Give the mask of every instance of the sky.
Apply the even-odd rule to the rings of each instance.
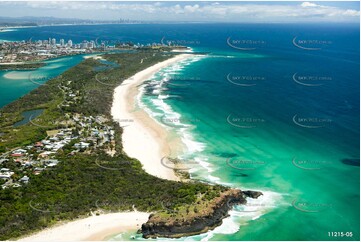
[[[360,3],[357,1],[349,2],[339,1],[335,2],[323,1],[282,1],[274,2],[268,1],[264,2],[258,1],[231,2],[215,1],[202,2],[198,1],[181,1],[183,2],[169,1],[118,2],[110,1],[0,1],[0,16],[5,17],[17,17],[30,16],[43,17],[74,18],[98,20],[110,20],[127,19],[145,21],[189,21],[194,22],[198,21],[213,22],[263,22],[261,23],[279,22],[355,22],[359,23],[360,15]]]

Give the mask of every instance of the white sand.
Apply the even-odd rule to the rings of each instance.
[[[171,142],[167,138],[167,132],[144,111],[140,109],[136,111],[137,96],[138,92],[138,85],[148,79],[162,68],[177,62],[193,56],[189,54],[182,54],[150,67],[136,74],[132,77],[126,80],[119,86],[115,89],[112,110],[112,115],[115,120],[121,120],[128,119],[134,122],[125,122],[121,121],[119,125],[130,125],[124,128],[123,136],[123,141],[124,151],[130,156],[138,159],[143,165],[146,172],[155,176],[166,179],[175,180],[179,180],[172,170],[161,165],[160,159],[165,155],[169,155]],[[64,223],[23,238],[19,241],[78,241],[83,240],[98,241],[119,233],[139,229],[143,223],[147,222],[150,213],[144,213],[136,212],[113,213],[95,216]]]
[[[173,149],[175,149],[176,141],[169,140],[168,134],[164,128],[147,114],[145,111],[137,107],[137,98],[139,85],[151,77],[162,68],[177,62],[195,56],[190,54],[180,54],[175,57],[159,63],[148,68],[138,73],[126,80],[119,86],[115,89],[112,108],[111,112],[114,120],[118,121],[120,125],[124,127],[122,138],[123,140],[123,148],[127,155],[138,159],[142,164],[145,171],[150,174],[164,179],[175,180],[179,180],[172,169],[166,167],[161,164],[161,158],[165,156],[170,156]]]
[[[81,219],[56,226],[42,231],[33,235],[28,236],[18,240],[19,241],[90,241],[98,241],[103,240],[107,237],[123,232],[140,229],[141,225],[147,221],[150,214],[149,213],[133,212],[126,212],[122,213],[113,213],[100,215],[98,216],[94,215],[85,219]]]
[[[24,64],[27,62],[3,62],[5,63],[0,63],[2,65],[15,65],[20,64]]]
[[[95,54],[97,55],[87,55],[82,58],[86,59],[90,59],[91,58],[97,60],[106,60],[99,54]]]
[[[15,80],[29,80],[29,75],[33,72],[29,71],[8,71],[10,72],[5,72],[7,73],[3,75],[3,77],[8,79]],[[34,74],[33,78],[36,77]]]

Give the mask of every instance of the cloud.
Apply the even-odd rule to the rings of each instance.
[[[349,10],[345,10],[342,14],[348,16],[352,16],[356,17],[360,16],[360,11],[353,10],[347,9]]]
[[[301,7],[316,7],[321,6],[314,3],[308,2],[307,2],[303,2],[301,5]]]
[[[197,4],[196,4],[192,6],[191,5],[187,5],[184,7],[184,11],[189,13],[193,13],[198,12],[196,11],[200,9],[200,6]]]
[[[28,15],[33,11],[44,9],[51,10],[51,13],[58,13],[58,18],[62,14],[68,17],[78,17],[78,12],[82,16],[93,16],[95,11],[99,19],[106,19],[131,16],[133,19],[144,20],[163,20],[214,21],[218,20],[231,21],[253,22],[262,21],[279,21],[288,22],[304,20],[305,21],[331,21],[335,22],[348,21],[359,21],[360,11],[357,9],[348,9],[337,7],[321,5],[306,1],[299,4],[276,3],[258,2],[260,3],[244,2],[240,3],[232,2],[200,2],[196,3],[166,2],[101,2],[83,1],[70,2],[58,1],[36,2],[28,1],[30,2],[18,2],[16,8],[29,8],[24,15]],[[5,4],[12,5],[17,3],[6,2],[0,2],[0,15],[2,15],[1,6]],[[77,16],[67,16],[71,13]]]

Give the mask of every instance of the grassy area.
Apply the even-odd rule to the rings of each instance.
[[[122,129],[114,123],[109,122],[115,127],[116,152],[113,157],[108,155],[101,150],[92,150],[92,152],[80,152],[71,156],[68,151],[73,144],[62,148],[56,155],[61,162],[56,166],[43,172],[39,175],[29,174],[30,180],[29,184],[16,188],[0,189],[0,241],[12,238],[47,227],[61,220],[69,220],[88,215],[91,211],[120,211],[131,210],[133,206],[142,211],[159,211],[160,216],[174,216],[178,212],[181,217],[198,212],[205,208],[209,202],[227,188],[219,186],[213,186],[193,181],[186,183],[165,180],[154,177],[144,172],[139,161],[126,156],[122,150],[121,141]],[[2,134],[0,145],[0,153],[39,141],[47,136],[46,131],[53,130],[63,127],[68,116],[76,113],[87,116],[91,115],[95,116],[101,114],[109,118],[114,88],[127,78],[139,71],[158,62],[170,58],[173,54],[150,50],[131,53],[108,54],[103,56],[109,61],[117,63],[119,67],[97,72],[93,68],[101,64],[95,59],[88,59],[67,71],[60,77],[51,80],[25,96],[1,109],[0,126]],[[44,108],[46,110],[35,120],[37,125],[30,124],[23,125],[15,129],[12,124],[20,120],[22,111]],[[67,86],[78,96],[71,101],[58,86]],[[72,104],[65,107],[61,106],[65,99]]]

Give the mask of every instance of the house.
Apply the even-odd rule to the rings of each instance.
[[[46,151],[38,155],[39,158],[43,158],[46,159],[50,156],[48,155],[54,154],[54,152],[50,151]]]
[[[48,144],[47,146],[46,144],[44,148],[48,150],[49,150],[53,149],[53,145]]]
[[[70,143],[71,139],[70,137],[66,137],[64,140],[64,142],[68,143],[69,141]]]
[[[107,121],[107,119],[102,116],[97,116],[95,119],[96,122],[100,124],[101,124]]]
[[[97,129],[93,128],[92,131],[92,135],[94,136],[98,136],[99,135],[99,131]]]
[[[51,144],[51,142],[47,140],[42,140],[44,141],[40,141],[45,145],[47,145]]]
[[[54,159],[51,159],[44,161],[46,167],[52,167],[56,166],[59,162],[58,160]]]
[[[55,152],[63,147],[64,147],[65,144],[63,144],[59,142],[60,143],[56,143],[53,147],[52,151],[54,151]]]
[[[11,153],[16,154],[25,154],[27,151],[23,149],[18,149],[16,150],[15,150]]]
[[[74,147],[77,148],[87,148],[91,145],[89,144],[91,143],[82,142],[74,144]]]
[[[10,180],[11,176],[15,173],[9,170],[11,169],[5,168],[1,168],[0,171],[0,179]]]
[[[18,159],[13,160],[18,163],[22,163],[24,161],[20,158],[16,158]]]
[[[51,167],[49,168],[56,166],[58,164],[52,163],[49,164],[45,166],[47,167]]]
[[[43,168],[36,167],[33,172],[33,174],[37,175],[41,173],[41,172],[45,169]]]
[[[6,168],[1,168],[0,171],[0,173],[9,172],[10,172],[10,169]]]
[[[26,161],[21,165],[25,167],[30,167],[32,165],[31,162],[27,161]]]
[[[54,142],[55,141],[59,141],[59,138],[57,137],[53,137],[49,138],[49,140]]]
[[[58,137],[62,137],[65,136],[64,132],[62,131],[57,134]]]
[[[29,182],[30,178],[29,177],[25,175],[26,176],[24,176],[18,181],[23,183],[26,184]]]
[[[10,155],[13,157],[21,157],[24,155],[20,153],[15,153]]]
[[[43,147],[44,145],[40,142],[36,142],[34,146],[37,147]]]
[[[0,179],[9,180],[11,176],[11,175],[7,173],[8,174],[0,174]]]

